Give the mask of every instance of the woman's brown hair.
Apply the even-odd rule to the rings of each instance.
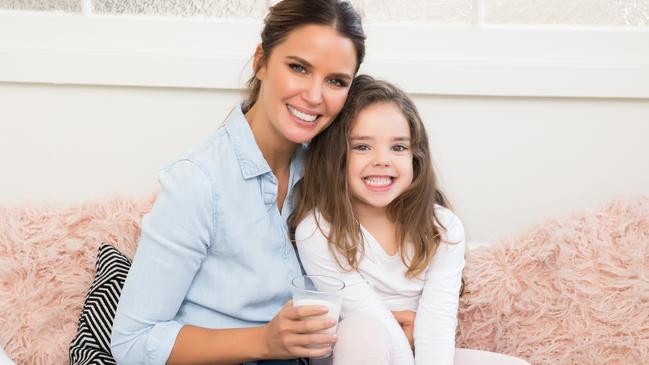
[[[261,85],[261,81],[256,78],[256,74],[269,58],[273,49],[279,44],[286,39],[289,33],[300,26],[312,24],[331,26],[340,34],[350,39],[354,46],[356,53],[356,72],[365,57],[365,37],[360,17],[349,2],[338,0],[283,0],[270,8],[268,15],[264,18],[264,27],[261,33],[261,59],[255,60],[254,67],[254,73],[247,83],[246,98],[243,109],[244,113],[256,103]]]
[[[350,135],[355,119],[363,109],[376,103],[392,103],[398,106],[408,121],[411,135],[411,150],[413,154],[413,182],[404,192],[388,205],[388,216],[396,225],[402,261],[408,268],[405,276],[412,278],[423,272],[431,261],[441,240],[441,225],[435,213],[436,205],[448,207],[447,199],[439,189],[430,154],[427,135],[424,125],[413,102],[402,90],[387,82],[378,80],[366,75],[359,75],[352,83],[346,104],[332,125],[312,140],[305,160],[304,176],[294,196],[296,209],[289,219],[291,233],[307,215],[317,211],[330,227],[330,232],[321,231],[327,237],[330,249],[340,267],[344,269],[338,258],[340,253],[352,269],[357,269],[363,248],[360,226],[353,213],[351,192],[346,177]],[[405,249],[406,240],[412,244],[412,251]],[[411,257],[406,257],[406,252],[412,252]]]

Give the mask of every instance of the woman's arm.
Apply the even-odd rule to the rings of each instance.
[[[111,350],[118,363],[133,364],[165,364],[183,325],[174,319],[206,254],[211,241],[213,198],[207,178],[197,166],[189,161],[183,160],[175,163],[160,172],[159,179],[161,191],[151,212],[143,218],[141,238],[119,300],[112,331]]]
[[[325,325],[321,322],[296,321],[297,314],[294,310],[284,308],[267,326],[245,329],[226,329],[218,330],[189,326],[174,320],[206,255],[212,240],[213,194],[207,178],[196,165],[189,161],[179,161],[160,173],[161,191],[152,210],[143,220],[142,234],[133,263],[122,291],[115,317],[111,341],[111,350],[118,363],[131,364],[160,364],[182,362],[186,364],[212,362],[225,364],[260,358],[303,357],[307,350],[299,343],[311,341],[323,341],[323,337],[308,334],[313,328],[320,329]]]
[[[464,265],[465,242],[464,229],[459,219],[449,211],[442,211],[439,216],[447,229],[446,240],[452,244],[441,243],[426,273],[423,292],[421,296],[415,321],[414,334],[416,364],[421,365],[430,364],[453,365],[455,349],[455,332],[457,323],[456,319],[459,299],[459,293]]]
[[[186,325],[181,329],[167,364],[210,364],[214,365],[237,364],[250,360],[273,359],[304,357],[323,357],[331,351],[331,346],[320,349],[306,349],[305,344],[322,344],[331,345],[333,342],[330,335],[313,333],[334,326],[333,322],[329,323],[321,320],[301,320],[302,317],[322,315],[327,311],[327,307],[309,306],[292,307],[292,302],[288,302],[273,320],[266,325],[261,327],[234,329],[208,329]]]
[[[345,272],[338,265],[328,249],[327,239],[318,228],[313,216],[309,215],[297,228],[295,237],[300,258],[306,272],[312,275],[325,275],[337,278],[344,281],[346,285],[343,294],[343,304],[341,314],[343,319],[356,314],[360,314],[373,317],[385,325],[389,332],[393,348],[392,353],[394,365],[414,364],[413,355],[406,337],[403,331],[390,311],[366,281],[357,271]],[[322,219],[320,223],[324,230],[329,228],[326,223]]]

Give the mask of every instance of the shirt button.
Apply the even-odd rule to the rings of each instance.
[[[275,194],[268,192],[267,192],[263,194],[263,200],[266,205],[271,205],[276,202]]]

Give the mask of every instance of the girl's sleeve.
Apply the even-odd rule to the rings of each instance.
[[[123,364],[165,364],[170,354],[178,334],[183,325],[174,319],[206,254],[211,241],[213,198],[207,176],[193,162],[182,160],[161,171],[159,178],[161,191],[151,212],[143,218],[142,233],[134,259],[123,288],[116,313],[111,340],[111,351],[117,362]]]
[[[465,240],[464,229],[459,219],[449,211],[445,211],[440,216],[446,216],[448,223],[444,225],[447,229],[445,239],[447,243],[441,242],[433,259],[425,275],[425,282],[415,321],[414,333],[416,365],[426,365],[430,364],[443,365],[453,365],[455,350],[455,336],[457,321],[457,314],[462,274],[464,266]]]
[[[296,229],[296,243],[300,259],[307,274],[314,275],[325,275],[337,278],[345,282],[345,288],[343,292],[343,303],[341,311],[342,320],[357,314],[373,317],[386,326],[393,346],[391,352],[393,365],[407,365],[414,364],[413,355],[408,341],[402,329],[390,311],[362,276],[356,271],[347,272],[340,268],[328,248],[328,243],[326,238],[319,229],[313,216],[309,215]],[[323,229],[328,229],[328,225],[322,219],[320,223]]]

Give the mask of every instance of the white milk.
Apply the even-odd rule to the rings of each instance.
[[[299,299],[293,301],[293,305],[297,307],[298,306],[312,305],[323,306],[328,308],[328,312],[322,315],[314,316],[303,317],[303,319],[317,319],[334,318],[337,324],[332,327],[325,330],[321,331],[321,333],[328,333],[332,334],[336,333],[337,325],[341,309],[341,303],[333,303],[329,301],[322,299]]]

